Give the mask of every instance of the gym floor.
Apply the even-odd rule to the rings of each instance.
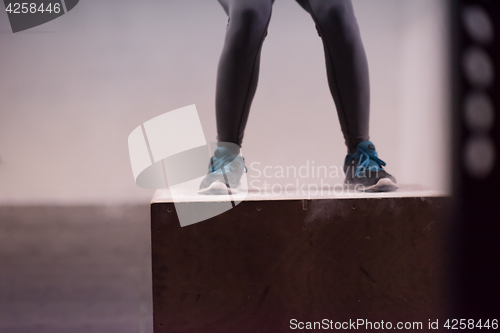
[[[21,333],[29,332],[44,333],[135,332],[152,333],[151,251],[150,246],[150,221],[149,204],[133,206],[87,206],[69,207],[65,206],[0,207],[0,332]]]

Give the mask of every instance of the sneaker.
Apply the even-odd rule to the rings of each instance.
[[[236,194],[242,176],[246,169],[243,157],[235,154],[229,149],[225,147],[218,147],[214,152],[214,154],[210,161],[208,169],[208,173],[201,183],[198,193],[200,194],[213,195],[219,195]]]
[[[398,188],[395,177],[386,172],[382,167],[387,165],[385,162],[378,158],[374,144],[371,142],[366,140],[358,144],[355,154],[348,154],[345,159],[344,167],[344,171],[346,175],[345,184],[367,192],[384,192],[393,191]]]

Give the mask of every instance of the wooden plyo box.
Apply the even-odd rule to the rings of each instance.
[[[291,321],[308,322],[327,320],[333,323],[361,319],[374,322],[423,322],[423,332],[428,329],[428,321],[440,318],[444,309],[443,285],[445,280],[445,241],[449,225],[444,212],[450,198],[435,192],[412,188],[390,194],[362,194],[349,198],[324,198],[312,199],[251,197],[230,210],[208,220],[180,228],[174,204],[165,192],[157,191],[151,203],[154,332],[291,332]]]

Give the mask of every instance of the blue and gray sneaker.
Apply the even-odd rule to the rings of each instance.
[[[211,157],[208,168],[208,173],[201,183],[198,193],[200,194],[215,195],[220,195],[235,194],[240,183],[240,180],[243,174],[246,170],[243,157],[235,154],[229,149],[225,147],[218,147],[214,152],[213,158]]]
[[[395,177],[386,172],[383,168],[386,164],[385,162],[378,158],[374,144],[371,142],[366,140],[358,144],[355,154],[348,154],[345,159],[344,167],[344,171],[346,175],[345,184],[367,192],[384,192],[393,191],[398,188]]]

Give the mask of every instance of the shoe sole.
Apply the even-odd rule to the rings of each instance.
[[[394,191],[398,188],[397,184],[393,182],[388,178],[382,178],[374,185],[365,188],[364,192],[389,192]]]
[[[231,189],[226,186],[226,184],[218,181],[211,183],[207,188],[198,190],[198,194],[209,195],[222,195],[235,194],[237,193],[237,189]]]
[[[367,187],[363,187],[362,185],[349,184],[345,184],[346,187],[360,192],[389,192],[397,190],[399,186],[388,178],[382,178],[375,184]]]

